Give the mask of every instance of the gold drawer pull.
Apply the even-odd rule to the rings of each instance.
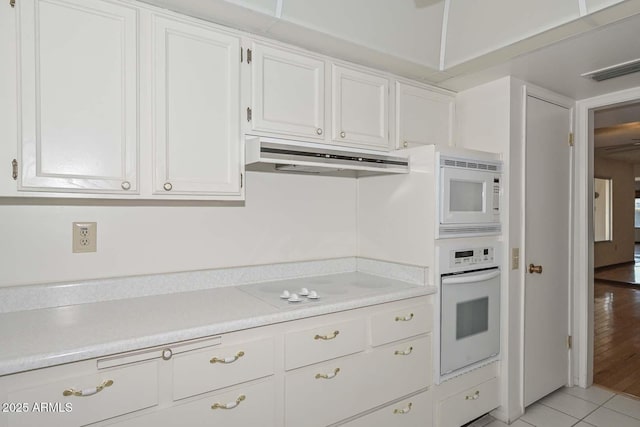
[[[330,340],[334,339],[338,336],[339,332],[339,330],[335,330],[332,334],[326,335],[315,335],[314,340]]]
[[[465,398],[465,400],[475,400],[479,399],[480,395],[480,393],[478,389],[473,395],[467,395]]]
[[[232,409],[236,407],[243,401],[246,399],[246,395],[241,395],[234,401],[226,404],[222,404],[217,402],[212,405],[211,408],[212,410],[219,409]]]
[[[404,350],[397,350],[393,353],[396,355],[406,356],[411,354],[413,350],[413,347],[411,346]]]
[[[107,380],[103,382],[103,383],[96,387],[87,389],[77,390],[71,389],[67,389],[63,391],[63,396],[70,396],[85,397],[93,395],[101,392],[104,388],[109,387],[115,382],[112,380]]]
[[[337,375],[340,371],[340,368],[336,368],[332,373],[326,374],[316,374],[315,379],[332,379],[337,376]]]
[[[414,315],[414,313],[411,313],[407,316],[397,316],[395,317],[395,321],[409,321],[413,319]]]
[[[402,409],[394,409],[393,413],[396,414],[406,414],[410,412],[412,408],[412,404],[410,401],[407,406],[408,407],[406,407]]]
[[[245,355],[244,351],[239,351],[235,356],[222,358],[214,357],[210,360],[210,363],[215,364],[213,363],[218,363],[229,364],[234,362]]]

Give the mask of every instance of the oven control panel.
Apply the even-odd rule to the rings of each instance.
[[[479,266],[495,264],[494,257],[494,247],[483,247],[479,248],[461,249],[451,250],[449,254],[449,267]]]

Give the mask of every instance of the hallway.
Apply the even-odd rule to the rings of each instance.
[[[595,272],[594,295],[595,300],[594,311],[594,383],[616,391],[640,397],[640,335],[638,331],[640,324],[640,286],[640,245],[636,245],[635,252],[635,264],[630,263],[610,268],[605,268]]]

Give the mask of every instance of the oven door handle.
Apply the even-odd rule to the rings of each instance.
[[[442,283],[447,285],[466,284],[484,281],[492,279],[497,277],[501,274],[500,270],[497,270],[486,273],[472,274],[462,276],[458,276],[442,277]]]

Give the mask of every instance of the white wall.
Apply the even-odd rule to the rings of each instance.
[[[203,269],[292,261],[356,256],[356,179],[345,178],[259,173],[247,173],[246,206],[120,206],[113,202],[105,202],[101,205],[27,205],[6,203],[26,203],[12,199],[0,199],[0,286],[18,285]],[[98,249],[96,253],[72,254],[71,249],[71,225],[72,221],[98,221]]]
[[[511,248],[521,247],[521,234],[522,222],[521,201],[516,190],[522,186],[519,172],[522,167],[520,143],[522,128],[522,81],[507,77],[458,93],[456,104],[458,146],[467,148],[502,153],[504,165],[503,180],[503,257],[502,318],[501,365],[502,397],[501,406],[496,414],[499,418],[513,420],[522,414],[521,379],[522,295],[521,270],[509,270],[509,259]]]

